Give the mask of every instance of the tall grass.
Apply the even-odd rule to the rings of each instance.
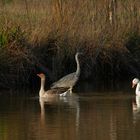
[[[85,52],[85,59],[89,60],[85,64],[83,77],[88,78],[90,74],[95,77],[99,77],[96,75],[102,75],[102,78],[111,77],[115,78],[117,73],[118,76],[125,71],[128,73],[138,73],[137,66],[135,66],[135,60],[132,60],[133,54],[128,44],[133,39],[132,35],[136,35],[134,41],[138,42],[136,46],[138,52],[140,45],[139,41],[140,37],[140,4],[139,0],[98,0],[42,0],[4,0],[0,2],[0,54],[1,75],[7,78],[7,72],[3,69],[9,69],[10,72],[6,82],[3,78],[0,83],[8,83],[10,78],[13,81],[19,83],[20,79],[23,79],[21,83],[25,83],[30,76],[30,72],[34,71],[36,63],[42,64],[52,70],[52,74],[55,79],[75,69],[73,63],[74,61],[73,56],[77,50],[81,50]],[[90,65],[90,71],[87,66],[87,65]],[[68,62],[70,67],[72,68],[68,68]],[[93,70],[95,74],[92,74]]]

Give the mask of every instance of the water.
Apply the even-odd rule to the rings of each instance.
[[[47,100],[39,100],[39,98],[33,94],[19,92],[15,94],[14,92],[0,92],[0,140],[126,140],[139,140],[140,138],[139,132],[140,128],[140,106],[135,103],[139,103],[139,98],[135,99],[135,95],[131,93],[125,94],[122,92],[116,92],[104,95],[104,93],[88,94],[80,94],[79,96],[75,95],[71,97],[67,98],[56,98]]]

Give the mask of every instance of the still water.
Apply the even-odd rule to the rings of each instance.
[[[140,107],[138,104],[140,99],[135,97],[134,93],[130,93],[116,92],[108,94],[103,93],[85,94],[77,94],[70,97],[55,98],[51,99],[43,100],[44,99],[39,100],[38,96],[27,92],[26,93],[18,92],[15,94],[12,92],[0,92],[0,140],[140,140]]]

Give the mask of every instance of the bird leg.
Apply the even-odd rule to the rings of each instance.
[[[60,94],[60,97],[66,97],[68,92],[70,91],[68,90],[66,91],[65,92]]]
[[[68,90],[70,91],[70,96],[72,93],[72,88],[71,86]]]
[[[72,92],[72,88],[71,86],[68,90],[63,93],[60,94],[60,97],[66,97],[69,92],[71,96]]]

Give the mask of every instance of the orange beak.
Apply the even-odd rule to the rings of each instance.
[[[132,82],[132,88],[136,87],[135,86],[134,82],[133,84]]]
[[[40,77],[40,74],[37,74],[38,77]]]

